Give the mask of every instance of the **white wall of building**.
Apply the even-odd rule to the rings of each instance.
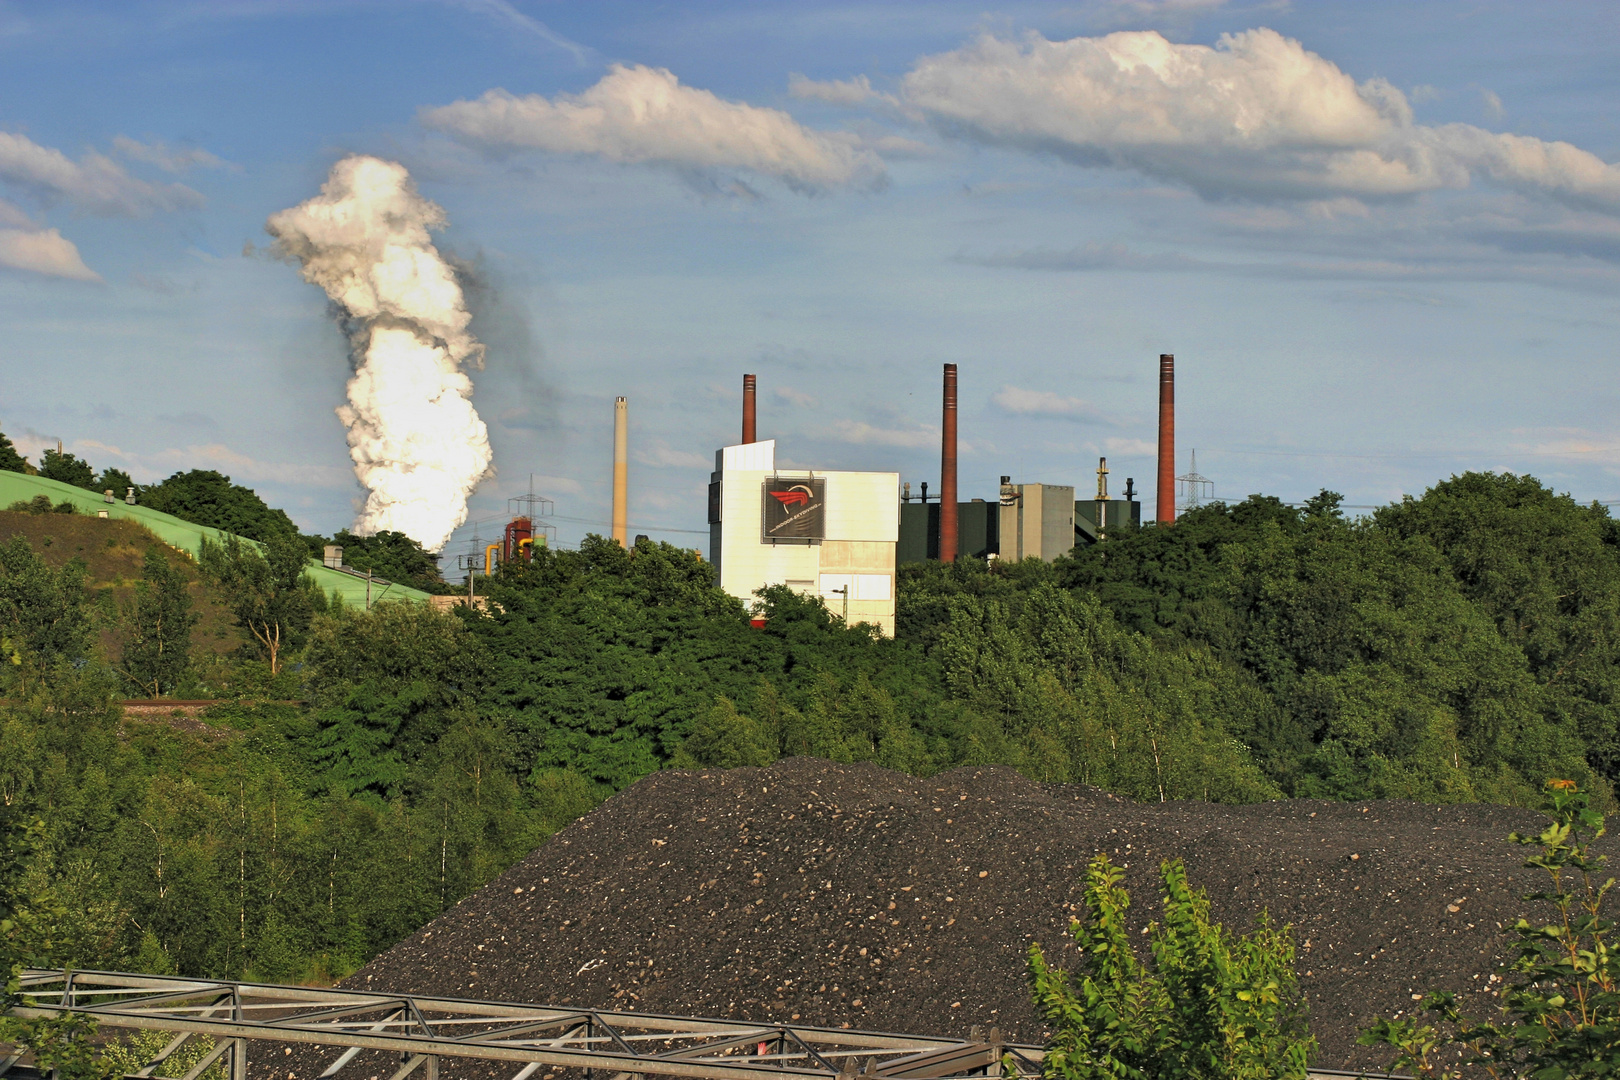
[[[717,451],[711,482],[719,484],[719,521],[711,523],[710,558],[717,570],[719,587],[748,603],[754,600],[754,592],[767,585],[784,584],[803,593],[822,596],[830,610],[842,616],[847,610],[850,623],[874,623],[890,636],[894,634],[895,554],[899,528],[899,473],[777,470],[774,463],[774,440],[727,447]],[[813,476],[826,479],[825,539],[818,541],[763,541],[763,484],[770,477],[808,478]]]

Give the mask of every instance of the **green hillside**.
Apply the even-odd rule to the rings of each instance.
[[[131,506],[120,500],[108,504],[101,495],[70,484],[18,472],[0,471],[0,509],[44,495],[54,503],[70,502],[82,513],[93,517],[105,512],[110,519],[127,519],[136,522],[172,547],[197,555],[204,537],[218,543],[224,539],[222,533],[140,505]],[[308,573],[326,594],[338,596],[347,606],[365,607],[367,588],[365,580],[331,569],[312,558]],[[428,594],[400,583],[373,587],[372,602],[382,599],[425,600]]]
[[[180,594],[170,570],[135,560],[115,531],[136,523],[193,552],[212,531],[32,477],[0,473],[0,501],[42,493],[118,517],[40,515],[0,550],[0,698],[0,791],[14,823],[41,820],[49,841],[30,859],[24,901],[75,915],[52,948],[54,963],[279,980],[341,976],[454,904],[595,803],[661,768],[763,766],[788,755],[871,763],[925,777],[957,766],[1008,765],[1039,781],[1089,784],[1136,799],[1256,802],[1286,797],[1534,804],[1549,778],[1579,781],[1607,808],[1620,777],[1620,529],[1602,506],[1583,506],[1528,477],[1468,473],[1359,521],[1345,518],[1330,492],[1299,508],[1263,497],[1191,511],[1172,527],[1143,528],[1055,561],[907,565],[899,577],[896,639],[842,623],[818,601],[776,586],[749,606],[712,586],[712,567],[671,545],[586,538],[577,551],[544,550],[477,583],[487,612],[417,603],[327,604],[297,581],[306,547],[274,539],[264,550],[283,563],[264,603],[293,602],[278,656],[242,632],[259,587],[211,564],[202,569],[227,602],[238,648],[221,651],[199,631],[184,675],[221,697],[190,730],[121,716],[116,649],[94,649],[99,614],[73,568],[82,557],[105,587]]]

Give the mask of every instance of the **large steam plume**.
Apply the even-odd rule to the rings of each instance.
[[[473,386],[461,365],[482,368],[484,349],[469,332],[470,317],[455,272],[435,248],[429,232],[446,224],[442,209],[416,192],[403,165],[356,154],[335,164],[319,196],[270,217],[265,228],[276,239],[276,252],[299,261],[304,279],[323,288],[339,311],[350,340],[355,371],[347,386],[348,403],[335,410],[345,425],[356,474],[370,494],[353,527],[361,536],[389,529],[402,532],[437,552],[467,516],[466,499],[489,473],[492,456],[485,425],[470,402]]]

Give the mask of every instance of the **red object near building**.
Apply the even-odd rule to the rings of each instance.
[[[519,561],[528,561],[532,556],[532,547],[534,536],[532,519],[528,517],[516,517],[505,525],[502,553],[503,562],[509,564]]]

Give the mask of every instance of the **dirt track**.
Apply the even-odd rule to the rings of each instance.
[[[1492,1006],[1488,979],[1534,878],[1505,834],[1536,825],[1538,815],[1502,807],[1296,801],[1234,807],[1196,803],[1136,804],[1084,787],[1038,784],[1004,768],[959,769],[925,781],[868,766],[794,758],[765,769],[652,775],[560,833],[500,878],[358,973],[344,985],[393,991],[940,1034],[966,1034],[971,1024],[999,1025],[1010,1039],[1038,1042],[1044,1035],[1027,999],[1023,955],[1032,938],[1073,964],[1065,927],[1081,895],[1079,876],[1092,854],[1105,851],[1127,867],[1135,911],[1144,924],[1156,909],[1155,872],[1161,858],[1180,855],[1228,928],[1245,929],[1262,906],[1294,929],[1323,1068],[1369,1066],[1381,1062],[1354,1044],[1356,1031],[1374,1016],[1410,1009],[1413,995],[1433,985],[1462,992],[1464,1010],[1480,1016]]]

